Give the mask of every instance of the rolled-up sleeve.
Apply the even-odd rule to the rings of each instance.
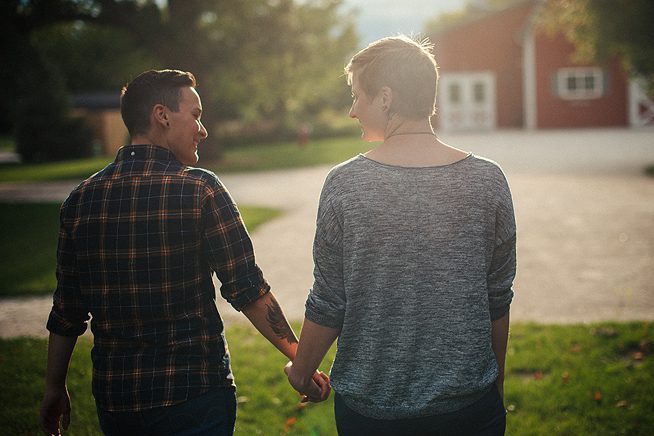
[[[314,259],[314,282],[306,303],[305,317],[314,323],[339,330],[342,326],[346,307],[346,301],[343,272],[342,229],[341,222],[323,188],[318,214],[316,234],[314,241],[313,255]]]
[[[203,236],[206,256],[210,266],[221,282],[220,293],[236,310],[240,311],[251,302],[270,292],[270,287],[264,278],[261,270],[256,264],[252,242],[235,203],[227,191],[217,180],[213,185],[208,187],[202,202],[202,216]]]
[[[60,228],[58,241],[56,274],[57,278],[57,286],[53,298],[53,306],[49,315],[46,328],[50,331],[62,336],[80,336],[86,331],[90,317],[88,308],[82,298],[79,283],[74,240],[67,229],[64,217],[68,206],[65,202],[61,210]]]

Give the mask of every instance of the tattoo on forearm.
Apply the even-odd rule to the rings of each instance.
[[[284,316],[282,310],[277,301],[273,299],[270,304],[266,304],[267,310],[266,318],[272,330],[278,338],[286,340],[289,344],[297,343],[298,342],[293,331]]]

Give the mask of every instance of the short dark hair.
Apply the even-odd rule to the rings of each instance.
[[[181,95],[181,87],[196,87],[196,80],[193,73],[170,69],[150,70],[142,73],[121,89],[121,115],[130,135],[143,134],[148,133],[150,126],[150,112],[155,104],[161,104],[175,112],[179,110],[179,103]]]

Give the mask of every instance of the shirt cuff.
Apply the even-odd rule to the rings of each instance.
[[[72,337],[80,336],[85,333],[87,326],[87,320],[80,323],[73,323],[65,319],[53,310],[52,310],[48,318],[46,328],[51,332],[61,336]]]

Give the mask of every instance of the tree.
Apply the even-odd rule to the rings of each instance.
[[[602,61],[617,55],[622,59],[626,70],[635,76],[642,76],[647,82],[650,89],[654,90],[654,31],[652,27],[652,17],[654,17],[654,3],[650,0],[548,0],[545,4],[539,23],[548,32],[562,32],[569,41],[574,44],[576,51],[575,55],[578,60],[595,60]]]
[[[425,25],[425,33],[428,35],[434,35],[465,22],[475,20],[492,12],[510,7],[516,4],[524,2],[526,0],[466,0],[465,6],[461,9],[443,13],[427,21]]]
[[[2,6],[8,13],[6,20],[17,29],[23,46],[31,46],[29,57],[14,52],[8,57],[29,70],[29,59],[35,52],[58,67],[65,77],[69,89],[79,91],[93,84],[100,89],[115,89],[116,80],[127,81],[135,74],[125,75],[149,62],[155,67],[177,68],[193,72],[197,76],[206,111],[205,122],[211,132],[219,120],[237,118],[251,120],[267,119],[282,130],[305,114],[312,114],[341,100],[333,96],[344,88],[341,81],[342,67],[346,58],[356,47],[357,40],[352,20],[339,13],[343,0],[240,0],[170,0],[166,2],[150,0],[11,0]],[[9,73],[7,83],[19,83],[20,69]],[[84,64],[84,59],[93,59],[93,65]]]
[[[59,20],[71,20],[77,18],[77,6],[69,1],[29,1],[10,0],[0,3],[0,50],[5,67],[0,70],[0,81],[3,85],[0,89],[0,127],[3,133],[16,133],[18,150],[26,161],[55,159],[88,155],[91,149],[90,136],[81,122],[73,119],[69,116],[70,108],[67,93],[58,67],[49,62],[35,49],[30,38],[34,31]]]

